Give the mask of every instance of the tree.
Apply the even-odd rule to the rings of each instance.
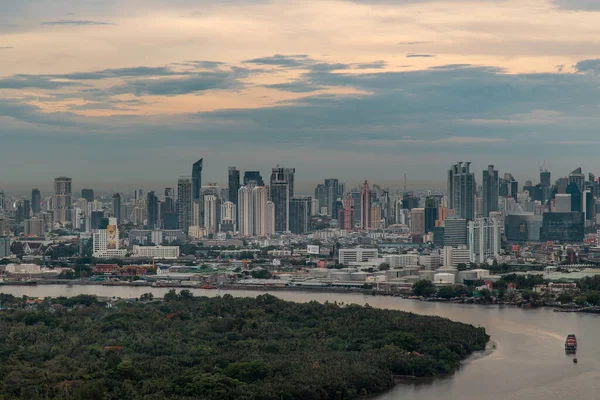
[[[140,296],[140,301],[146,302],[151,301],[153,300],[154,296],[152,293],[145,293]]]
[[[573,297],[571,293],[569,292],[563,292],[557,297],[557,301],[563,304],[569,303],[573,301]]]
[[[430,281],[428,280],[420,280],[416,282],[415,282],[412,287],[413,293],[417,296],[422,296],[427,297],[431,296],[436,293],[436,288],[434,284]]]

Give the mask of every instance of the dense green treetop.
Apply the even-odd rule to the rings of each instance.
[[[0,400],[21,399],[126,399],[273,400],[341,400],[382,391],[391,386],[391,374],[431,376],[452,372],[470,352],[484,349],[488,337],[483,329],[441,318],[353,305],[286,302],[268,295],[251,298],[235,298],[229,295],[215,298],[195,298],[188,290],[180,294],[171,291],[162,302],[145,295],[143,301],[133,302],[120,301],[110,309],[92,296],[82,296],[76,300],[56,299],[34,306],[8,308],[0,311]]]

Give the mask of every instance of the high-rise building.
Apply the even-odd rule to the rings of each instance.
[[[32,190],[31,201],[31,207],[33,214],[37,214],[41,212],[41,194],[39,189],[35,188]]]
[[[274,226],[273,218],[274,208],[272,203],[269,207],[268,196],[268,191],[266,187],[260,186],[242,186],[238,192],[238,216],[239,234],[246,237],[253,236],[267,236],[272,234]]]
[[[410,229],[412,234],[425,234],[425,209],[421,208],[413,208],[411,211],[411,220]]]
[[[208,234],[213,234],[217,233],[219,220],[219,200],[217,196],[213,195],[206,195],[203,202],[204,208],[204,227],[207,231]]]
[[[546,188],[552,187],[551,182],[551,173],[545,169],[541,170],[540,171],[540,183],[541,187]]]
[[[325,208],[326,210],[328,201],[327,196],[327,189],[324,184],[318,184],[314,192],[314,197],[318,202],[319,206],[318,207],[318,212],[321,213],[321,210]]]
[[[59,223],[64,226],[71,226],[72,222],[72,182],[71,178],[63,177],[55,178],[54,185],[54,196],[52,201],[54,216],[54,222]]]
[[[238,191],[240,187],[240,171],[235,167],[233,166],[228,168],[228,188],[229,190],[227,199],[222,199],[225,201],[227,200],[237,206],[238,198]]]
[[[159,220],[159,206],[158,199],[153,190],[147,193],[146,207],[147,205],[147,214],[146,225],[147,229],[151,229],[151,230],[159,228],[158,222]]]
[[[192,200],[199,200],[201,196],[202,178],[203,162],[202,158],[193,164],[192,171]]]
[[[271,181],[270,191],[271,197],[271,201],[273,202],[275,209],[275,232],[288,232],[290,229],[289,221],[290,217],[290,193],[288,181]]]
[[[431,232],[436,225],[436,221],[438,220],[440,203],[439,198],[428,196],[425,201],[424,216],[425,220],[424,221],[424,233]]]
[[[498,171],[494,169],[494,165],[489,165],[487,170],[483,171],[482,189],[483,207],[483,216],[487,218],[490,212],[498,211],[499,207],[498,201],[499,197],[499,180]]]
[[[85,188],[81,190],[81,198],[83,198],[89,202],[93,202],[95,198],[94,190],[93,189]]]
[[[243,179],[243,182],[244,186],[250,185],[253,181],[255,186],[264,186],[264,181],[259,171],[245,171]]]
[[[97,229],[93,234],[93,256],[97,258],[104,258],[121,257],[125,256],[127,251],[124,249],[120,249],[119,232],[116,218],[109,218],[105,226],[100,229]]]
[[[470,170],[470,162],[459,162],[451,167],[448,173],[448,207],[455,210],[455,216],[472,220],[475,215],[475,176]]]
[[[360,227],[362,230],[366,230],[370,229],[371,225],[371,206],[372,202],[371,193],[368,182],[366,180],[361,187],[360,194]]]
[[[336,206],[336,203],[339,196],[339,179],[324,179],[324,185],[326,189],[326,198],[328,214],[329,215],[334,218],[337,218],[338,214],[338,210]]]
[[[254,235],[254,221],[253,217],[254,207],[252,193],[252,188],[249,186],[242,186],[238,191],[238,218],[239,234],[246,237]]]
[[[181,177],[178,181],[177,206],[178,220],[178,228],[187,234],[192,222],[192,180],[188,177]]]
[[[277,166],[277,167],[272,169],[272,173],[270,178],[270,182],[271,186],[274,182],[286,182],[288,185],[289,194],[288,192],[288,199],[294,198],[295,188],[295,168],[285,168]]]
[[[237,229],[237,208],[235,204],[230,201],[226,201],[221,204],[221,211],[219,232],[228,232],[235,233]]]
[[[483,263],[490,259],[494,259],[499,256],[501,248],[501,243],[500,224],[498,220],[494,218],[479,218],[469,222],[469,245],[470,261],[474,263]]]
[[[6,210],[6,197],[3,191],[0,190],[0,211],[5,210]]]
[[[122,212],[121,207],[121,196],[119,193],[115,193],[112,197],[113,216],[117,221],[117,225],[121,224],[122,220],[121,213]]]
[[[269,236],[275,234],[275,204],[271,201],[267,201],[265,208],[265,212],[264,235]]]
[[[295,197],[290,199],[289,213],[290,213],[289,221],[290,227],[290,231],[295,234],[304,234],[310,231],[311,211],[311,197]]]
[[[375,230],[381,229],[385,228],[383,221],[382,207],[381,203],[377,202],[374,202],[371,207],[371,214],[370,218],[371,224],[370,229]]]
[[[165,188],[164,192],[164,196],[165,212],[172,212],[176,211],[176,206],[174,198],[174,192],[173,188]]]
[[[354,230],[355,223],[355,219],[354,214],[355,213],[354,206],[354,201],[350,193],[343,199],[343,209],[339,210],[338,217],[338,224],[339,228],[343,230],[350,231]]]
[[[447,217],[444,222],[444,242],[445,246],[449,246],[454,247],[468,244],[468,234],[467,236],[468,228],[467,219],[455,217]]]
[[[548,212],[543,214],[543,225],[540,234],[540,241],[553,241],[565,243],[579,243],[584,241],[585,231],[585,227],[584,214],[579,212],[557,213]]]
[[[581,168],[577,168],[569,174],[569,183],[566,189],[566,193],[571,194],[572,204],[572,211],[577,212],[583,212],[583,195],[585,184],[585,176],[583,173]]]

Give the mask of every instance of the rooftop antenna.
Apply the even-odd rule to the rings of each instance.
[[[407,176],[405,172],[404,174],[404,193],[408,192],[407,191]]]

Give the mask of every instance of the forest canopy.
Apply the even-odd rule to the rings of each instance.
[[[343,400],[383,391],[392,385],[394,375],[435,376],[454,371],[463,359],[475,350],[483,350],[489,338],[483,329],[441,318],[353,305],[286,302],[269,295],[252,298],[235,298],[229,295],[215,298],[194,297],[186,291],[180,294],[171,291],[162,301],[119,302],[111,308],[89,296],[75,301],[49,300],[32,308],[14,307],[0,311],[0,399],[79,399],[83,400],[116,399],[287,400]]]

